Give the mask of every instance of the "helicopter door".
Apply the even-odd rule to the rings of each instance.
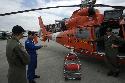
[[[95,35],[97,39],[105,35],[105,32],[106,28],[102,27],[96,27],[95,30]],[[99,52],[104,52],[104,41],[98,41],[96,44],[96,51]]]
[[[124,29],[125,25],[123,25],[120,27],[119,33],[118,37],[119,36],[124,39],[125,37],[124,33],[125,35],[125,27]],[[121,57],[121,55],[125,56],[125,43],[123,43],[118,49]]]

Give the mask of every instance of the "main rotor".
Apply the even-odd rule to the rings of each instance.
[[[114,6],[102,4],[95,4],[96,2],[96,0],[85,0],[80,3],[82,4],[75,5],[61,6],[49,7],[39,8],[26,10],[19,11],[15,12],[11,12],[2,14],[0,14],[0,16],[3,16],[15,14],[27,12],[39,10],[49,9],[56,8],[69,7],[111,7],[115,9],[117,9],[124,10],[125,8],[125,6]]]

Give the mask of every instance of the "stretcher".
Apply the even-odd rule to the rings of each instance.
[[[69,79],[76,80],[74,79],[81,80],[81,65],[80,60],[79,60],[77,55],[73,53],[69,53],[69,54],[65,56],[64,63],[64,76],[65,80],[71,80]]]

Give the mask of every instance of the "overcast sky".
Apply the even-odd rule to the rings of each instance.
[[[44,24],[51,24],[55,22],[55,20],[60,20],[64,18],[69,18],[74,10],[78,9],[78,7],[73,7],[75,8],[61,8],[55,9],[43,10],[31,12],[19,14],[6,16],[0,16],[0,30],[11,31],[12,27],[16,25],[20,25],[21,26],[26,30],[39,30],[38,17],[39,16],[41,16],[43,20]],[[71,5],[80,4],[81,2],[81,0],[0,0],[0,14],[6,13],[8,12],[12,12],[16,11],[29,9],[34,8],[46,7],[51,6],[57,6],[62,5],[60,6],[67,5]],[[113,5],[120,5],[124,6],[125,4],[125,0],[97,0],[97,3],[99,3]],[[102,9],[101,7],[101,11],[105,9],[104,8]]]

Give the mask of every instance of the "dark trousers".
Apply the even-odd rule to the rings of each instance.
[[[120,66],[119,65],[118,60],[119,60],[117,56],[105,56],[105,62],[108,67],[110,70],[111,71],[115,72],[119,71]]]
[[[34,80],[35,74],[35,70],[37,66],[37,65],[36,61],[35,63],[30,63],[28,66],[27,75],[27,79],[30,80]]]

